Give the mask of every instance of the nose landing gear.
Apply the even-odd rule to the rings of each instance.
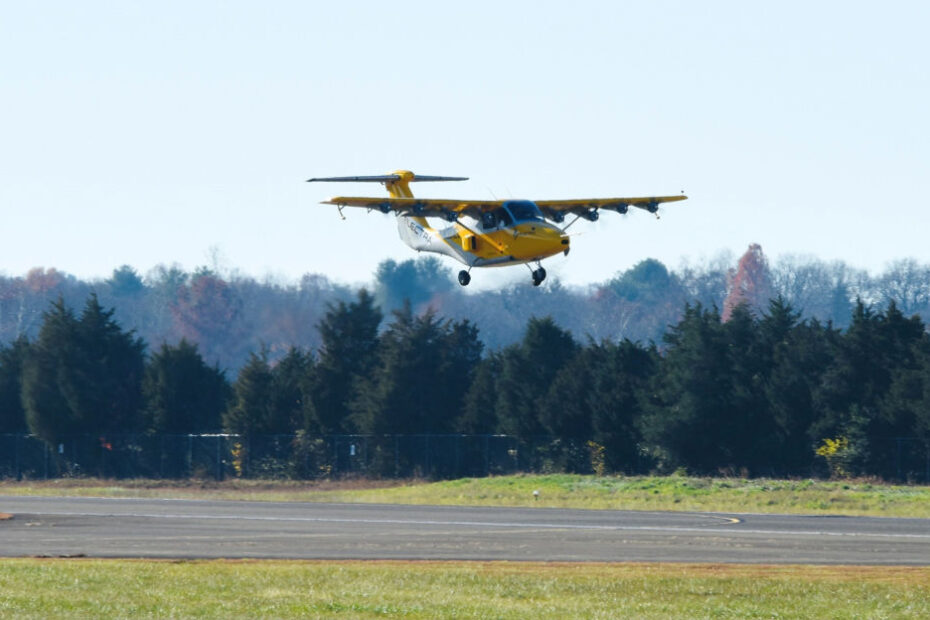
[[[537,262],[537,269],[534,270],[530,268],[531,270],[533,285],[537,287],[545,280],[547,274],[544,268]]]

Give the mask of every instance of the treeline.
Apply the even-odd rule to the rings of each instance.
[[[583,288],[561,286],[554,275],[538,290],[522,278],[517,284],[489,292],[459,288],[449,264],[430,257],[400,262],[382,261],[366,286],[378,306],[388,315],[409,300],[415,315],[430,309],[438,315],[477,326],[486,349],[497,350],[520,341],[528,316],[551,316],[556,323],[579,338],[658,343],[670,325],[677,324],[687,303],[719,308],[725,316],[736,303],[747,301],[757,314],[765,310],[768,300],[780,296],[805,317],[840,327],[848,327],[857,298],[874,307],[885,307],[892,299],[906,316],[917,314],[930,321],[930,266],[907,260],[897,261],[875,276],[840,262],[827,263],[813,258],[787,257],[770,265],[756,245],[740,258],[722,256],[705,263],[670,269],[655,259],[644,260],[603,283]],[[103,280],[85,281],[52,269],[35,269],[22,276],[0,276],[0,344],[10,344],[21,336],[35,340],[48,305],[61,297],[70,307],[80,307],[92,292],[103,306],[115,308],[114,319],[148,343],[177,345],[182,339],[197,346],[204,359],[234,375],[248,362],[250,353],[265,347],[270,361],[280,360],[291,347],[315,351],[321,347],[320,333],[313,327],[321,321],[330,305],[353,300],[358,288],[333,283],[324,276],[311,273],[294,282],[261,281],[217,268],[200,268],[190,272],[171,266],[160,266],[143,275],[124,265]]]
[[[38,335],[0,348],[0,433],[31,432],[53,445],[70,435],[127,433],[196,433],[226,431],[245,438],[268,434],[294,434],[303,439],[336,434],[502,433],[533,441],[546,437],[550,466],[566,471],[639,472],[685,469],[697,473],[742,472],[752,475],[810,475],[817,472],[850,475],[897,476],[894,438],[915,437],[930,447],[930,337],[920,316],[906,317],[894,302],[879,310],[858,301],[846,329],[804,317],[779,297],[758,314],[745,302],[728,307],[726,321],[716,308],[690,303],[658,344],[576,338],[550,317],[528,319],[517,342],[495,351],[487,351],[473,322],[442,318],[431,310],[416,314],[407,303],[386,322],[373,296],[363,289],[353,299],[329,305],[317,327],[321,346],[315,351],[293,347],[273,362],[266,348],[252,353],[234,381],[186,340],[148,352],[144,341],[122,327],[92,294],[78,315],[59,299],[44,312]]]

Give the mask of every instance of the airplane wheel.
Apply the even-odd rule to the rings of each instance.
[[[532,273],[533,286],[538,286],[544,281],[546,276],[546,272],[544,268],[540,267]]]
[[[467,286],[470,282],[470,275],[467,271],[463,270],[458,273],[458,280],[461,286]]]

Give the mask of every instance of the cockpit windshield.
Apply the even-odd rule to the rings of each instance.
[[[505,201],[502,206],[510,212],[516,222],[531,220],[543,221],[543,217],[539,209],[535,203],[527,200],[513,200],[511,201]]]

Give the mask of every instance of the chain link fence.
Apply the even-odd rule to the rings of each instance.
[[[420,434],[416,435],[351,435],[311,436],[299,433],[292,435],[265,435],[245,436],[230,434],[171,435],[130,434],[68,437],[53,445],[27,434],[0,434],[0,479],[35,479],[89,476],[106,478],[199,479],[255,478],[310,479],[348,477],[452,479],[526,472],[541,473],[563,472],[586,473],[598,472],[598,445],[543,436],[523,439],[507,435]],[[874,472],[885,479],[930,484],[930,450],[923,441],[913,438],[889,438],[872,442]],[[627,473],[646,472],[648,463],[638,463]]]
[[[108,478],[151,478],[155,479],[208,478],[219,480],[235,477],[312,479],[350,476],[443,479],[545,471],[591,471],[586,446],[547,437],[524,440],[505,435],[339,435],[315,437],[302,434],[244,436],[231,434],[167,435],[128,434],[68,437],[53,445],[27,434],[0,434],[0,478],[31,479],[88,476]]]

